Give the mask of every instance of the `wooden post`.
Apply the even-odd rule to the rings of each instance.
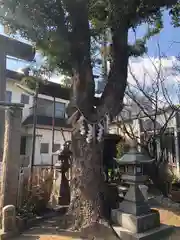
[[[55,116],[56,118],[55,113],[56,103],[56,99],[57,98],[53,97],[53,106],[52,121],[52,144],[51,159],[51,170],[53,170],[53,164],[54,166],[53,158],[54,146],[54,142],[55,128]]]
[[[39,89],[39,83],[37,82],[36,81],[35,97],[34,95],[33,102],[33,133],[32,144],[32,148],[30,164],[30,187],[31,189],[33,174],[33,170],[35,157],[35,153],[36,139],[36,133],[37,117],[37,105]]]
[[[2,168],[1,187],[1,192],[0,199],[1,197],[0,206],[0,212],[4,206],[9,205],[13,205],[16,207],[17,202],[17,198],[19,179],[19,172],[21,164],[20,159],[20,151],[21,129],[22,108],[17,106],[16,108],[15,106],[7,109],[5,115],[5,126],[4,145],[3,164]]]

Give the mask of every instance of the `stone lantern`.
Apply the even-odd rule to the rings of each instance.
[[[143,186],[148,179],[144,172],[144,165],[151,164],[154,160],[137,151],[136,147],[134,145],[128,153],[121,158],[116,160],[120,166],[121,171],[123,170],[122,176],[122,180],[129,184],[129,187],[123,201],[119,204],[119,208],[112,210],[111,214],[112,220],[118,227],[114,227],[114,229],[120,237],[124,240],[132,240],[141,239],[145,240],[158,239],[156,240],[166,239],[171,233],[172,228],[168,226],[160,225],[160,219],[159,212],[151,209],[148,203],[147,196],[145,200],[145,198],[147,187],[144,186],[145,190],[143,193]]]
[[[124,155],[123,156],[123,157],[118,160],[119,166],[120,164],[121,171],[124,170],[121,179],[130,185],[130,186],[126,195],[123,202],[119,205],[122,210],[127,209],[126,212],[128,212],[131,214],[137,215],[141,214],[141,212],[145,213],[146,212],[150,212],[150,209],[148,204],[141,190],[142,189],[142,185],[148,180],[148,176],[145,175],[143,167],[145,164],[149,164],[153,162],[154,160],[148,157],[137,151],[135,147],[132,147],[129,152]]]

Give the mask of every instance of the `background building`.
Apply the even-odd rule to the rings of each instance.
[[[51,160],[52,152],[59,150],[64,141],[71,140],[71,127],[66,124],[66,117],[65,109],[68,103],[69,95],[69,90],[61,88],[60,85],[49,81],[48,85],[40,87],[37,102],[36,141],[35,148],[35,152],[34,165],[51,165]],[[20,82],[23,76],[23,75],[17,72],[6,70],[6,101],[13,103],[23,103],[24,105],[22,121],[21,153],[22,164],[26,166],[29,164],[31,158],[32,150],[33,128],[33,111],[34,113],[33,101],[34,93],[25,89],[19,87]],[[54,147],[52,147],[53,141],[52,128],[53,124],[54,125]],[[55,115],[54,124],[53,123],[53,116]],[[54,99],[55,101],[55,108],[54,107]],[[54,108],[56,113],[54,114]]]

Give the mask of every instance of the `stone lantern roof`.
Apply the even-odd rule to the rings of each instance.
[[[137,150],[136,147],[131,147],[131,149],[119,159],[114,158],[118,163],[120,165],[129,165],[148,164],[153,162],[154,160],[155,159],[151,159],[149,156],[145,155]]]

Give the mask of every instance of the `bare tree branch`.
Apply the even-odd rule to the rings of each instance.
[[[161,141],[168,127],[169,123],[174,116],[175,113],[179,108],[173,104],[170,96],[171,94],[166,86],[167,78],[163,72],[163,65],[162,60],[160,54],[160,48],[158,45],[159,51],[159,61],[157,66],[150,57],[149,59],[152,65],[155,70],[155,74],[154,78],[150,77],[150,82],[146,82],[146,76],[150,75],[145,68],[144,79],[138,79],[132,70],[131,66],[129,66],[129,72],[135,84],[129,83],[126,90],[126,95],[132,102],[132,104],[136,104],[137,108],[139,109],[135,116],[130,116],[129,118],[125,117],[124,112],[127,111],[131,111],[130,109],[128,110],[126,106],[120,115],[120,121],[117,123],[122,132],[132,139],[133,139],[144,149],[150,153],[148,147],[151,141],[155,141],[158,137]],[[141,119],[142,124],[141,128],[141,132],[144,136],[143,142],[140,141],[141,136],[136,134],[134,129],[132,123],[134,119]],[[149,121],[151,129],[146,129],[145,121]],[[146,105],[146,102],[153,107],[149,109]],[[162,159],[161,153],[160,155],[160,162]],[[143,97],[144,102],[141,101]]]

